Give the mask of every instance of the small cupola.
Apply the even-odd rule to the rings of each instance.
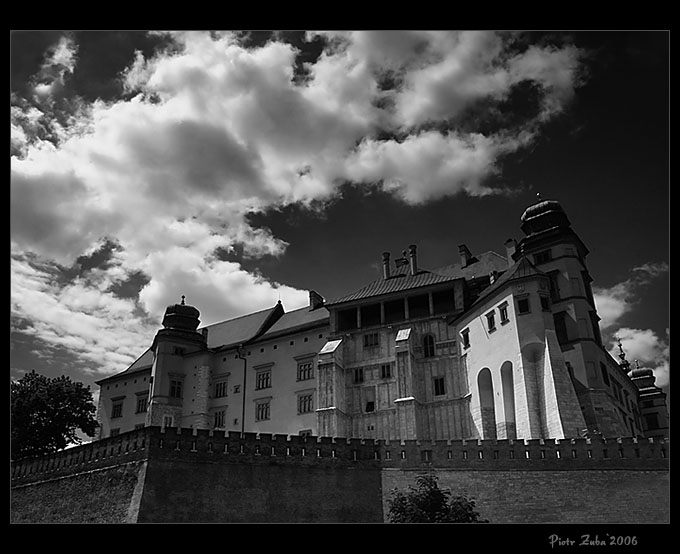
[[[181,303],[177,304],[169,305],[166,309],[162,323],[165,329],[175,329],[189,331],[196,331],[200,323],[200,314],[199,310],[192,306],[185,304],[185,297],[183,294],[181,298]]]
[[[537,194],[538,202],[528,207],[521,216],[521,229],[527,236],[556,227],[561,228],[569,228],[571,224],[563,208],[559,202],[554,200],[543,200],[539,194]]]

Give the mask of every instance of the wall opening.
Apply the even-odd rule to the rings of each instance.
[[[480,402],[482,425],[482,439],[496,438],[496,416],[495,412],[493,386],[491,374],[489,368],[483,368],[478,375],[478,386]]]
[[[504,422],[501,422],[501,439],[505,434],[504,438],[517,439],[516,429],[515,406],[514,390],[513,367],[511,361],[505,361],[501,367],[501,377],[503,397],[504,417]]]

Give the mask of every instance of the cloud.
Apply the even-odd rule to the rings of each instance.
[[[202,311],[204,322],[213,322],[273,305],[280,296],[288,310],[306,304],[306,293],[246,271],[237,262],[220,260],[215,252],[239,250],[245,257],[284,256],[287,244],[267,231],[249,226],[246,213],[294,203],[316,206],[334,197],[344,182],[377,184],[407,203],[416,204],[461,193],[477,196],[505,192],[488,184],[487,178],[500,172],[503,156],[528,146],[541,130],[539,118],[480,134],[452,128],[449,122],[482,100],[499,101],[507,97],[518,83],[529,81],[538,85],[542,118],[548,119],[565,106],[574,90],[580,52],[574,48],[534,47],[518,53],[507,37],[492,33],[388,32],[321,33],[326,45],[322,53],[305,66],[305,79],[296,78],[297,48],[275,38],[258,47],[245,47],[233,33],[173,32],[170,47],[147,58],[139,51],[120,75],[127,97],[104,102],[66,96],[67,77],[77,68],[78,45],[67,35],[51,48],[33,82],[34,99],[13,97],[11,119],[12,316],[26,322],[25,332],[41,338],[48,344],[70,348],[95,371],[111,372],[134,360],[153,335],[164,308],[183,294]],[[92,268],[65,284],[58,277],[79,258],[108,240],[118,245],[108,265]],[[114,291],[134,275],[145,276],[138,298],[119,298]]]
[[[639,362],[640,367],[648,367],[652,369],[656,378],[656,386],[665,387],[669,385],[670,349],[667,329],[666,338],[660,337],[650,329],[644,330],[624,327],[618,329],[615,334],[621,342],[628,361],[635,367],[635,361]],[[616,358],[619,353],[618,340],[614,339],[610,343],[609,353]]]
[[[598,313],[601,319],[600,326],[603,330],[611,328],[619,322],[622,317],[631,311],[640,300],[640,291],[655,278],[669,271],[668,263],[663,262],[644,264],[631,270],[631,277],[610,287],[593,287],[593,294]]]

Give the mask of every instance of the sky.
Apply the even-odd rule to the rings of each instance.
[[[11,33],[10,194],[11,274],[11,379],[33,370],[50,377],[65,374],[90,386],[97,397],[96,380],[124,370],[151,344],[167,306],[185,298],[200,310],[202,326],[273,306],[280,299],[287,311],[307,305],[310,288],[331,300],[379,277],[383,250],[397,255],[416,243],[420,267],[431,269],[458,262],[458,245],[466,244],[474,254],[494,250],[504,255],[505,239],[521,239],[520,215],[537,197],[558,200],[590,252],[587,258],[605,345],[616,356],[618,335],[630,360],[653,369],[659,385],[669,392],[669,38],[667,32],[418,31],[182,31],[16,31]]]

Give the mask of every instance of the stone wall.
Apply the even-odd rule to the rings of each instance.
[[[42,458],[23,460],[12,465],[12,522],[39,522],[216,522],[372,522],[385,520],[388,491],[412,483],[418,471],[435,471],[454,494],[466,493],[476,498],[482,516],[496,523],[523,522],[562,522],[652,523],[669,521],[669,441],[610,439],[427,441],[391,441],[295,436],[149,427],[95,442]]]

